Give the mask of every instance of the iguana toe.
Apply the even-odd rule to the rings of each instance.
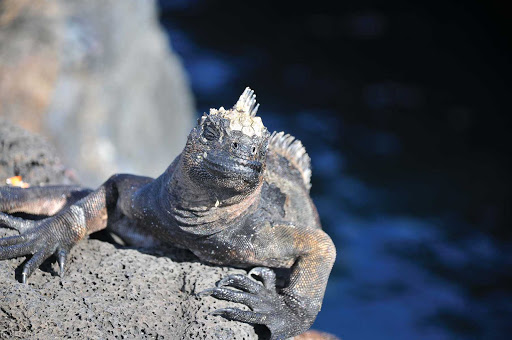
[[[274,271],[268,268],[264,267],[256,267],[252,269],[251,269],[248,274],[249,277],[256,276],[261,278],[265,287],[266,288],[275,290],[276,281],[276,277]]]
[[[260,303],[261,298],[257,295],[245,292],[230,289],[219,287],[215,287],[202,292],[207,294],[203,294],[200,296],[210,295],[216,298],[233,302],[244,304],[251,308],[257,308]]]
[[[253,280],[249,276],[238,274],[234,274],[226,277],[221,280],[217,283],[217,286],[220,287],[228,286],[243,290],[244,291],[252,293],[258,293],[265,288],[259,283]]]
[[[250,311],[242,310],[238,308],[225,308],[219,309],[214,311],[209,314],[213,315],[217,315],[222,316],[228,319],[238,321],[249,323],[261,324],[265,322],[266,317],[264,314],[256,312]]]
[[[0,212],[0,227],[5,227],[16,230],[21,233],[23,233],[34,227],[36,223],[36,221],[30,220],[26,220],[3,213]]]
[[[25,263],[22,273],[22,282],[26,284],[26,279],[31,276],[31,275],[43,262],[53,254],[54,250],[49,247],[44,247],[44,248],[36,252],[30,259],[30,260]]]
[[[21,243],[24,242],[23,238],[19,238],[17,235],[13,237],[9,237],[0,239],[0,260],[2,260],[17,257],[31,254],[35,249],[35,245],[33,241],[25,242],[27,243]],[[16,243],[12,242],[16,240]],[[19,239],[20,243],[17,242]]]

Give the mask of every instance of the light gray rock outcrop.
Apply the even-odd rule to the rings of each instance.
[[[153,176],[159,175],[182,149],[193,122],[194,108],[191,92],[180,61],[171,51],[166,37],[158,23],[154,1],[131,0],[122,1],[110,0],[58,0],[54,1],[36,0],[0,0],[0,115],[28,129],[45,135],[56,145],[65,162],[77,171],[82,183],[96,187],[114,173],[127,172]]]

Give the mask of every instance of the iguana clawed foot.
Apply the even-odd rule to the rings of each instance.
[[[244,310],[237,308],[227,308],[219,309],[211,313],[213,315],[219,315],[231,320],[255,324],[265,325],[271,331],[271,339],[281,339],[287,337],[289,333],[290,322],[296,322],[295,318],[295,314],[285,302],[284,298],[277,293],[275,285],[276,281],[274,272],[270,269],[263,267],[256,267],[249,272],[247,276],[239,274],[230,275],[221,280],[217,283],[217,287],[206,289],[196,295],[201,296],[212,296],[224,300],[245,304],[252,310],[250,311]],[[252,275],[259,277],[263,284],[260,283],[251,278]],[[239,290],[230,289],[225,287],[232,287]]]
[[[33,256],[24,264],[21,276],[22,283],[25,283],[28,278],[44,261],[54,254],[57,254],[61,277],[63,274],[67,255],[74,242],[66,241],[73,236],[64,234],[62,239],[53,237],[59,234],[61,220],[53,218],[49,218],[39,221],[27,220],[0,213],[0,227],[6,227],[17,230],[21,234],[19,235],[0,238],[0,260],[29,255]]]

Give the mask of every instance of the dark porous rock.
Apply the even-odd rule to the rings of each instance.
[[[227,275],[235,273],[246,273],[242,270],[201,264],[190,252],[176,249],[140,249],[126,248],[95,239],[81,241],[71,252],[64,278],[58,276],[54,259],[47,260],[29,279],[27,284],[19,283],[20,267],[26,259],[22,258],[0,261],[0,339],[44,339],[67,338],[108,339],[112,338],[141,339],[253,339],[257,338],[254,328],[250,325],[227,320],[209,313],[219,308],[234,307],[245,309],[245,306],[223,301],[210,297],[196,298],[195,293],[214,286],[216,282]],[[0,125],[0,137],[1,153],[0,176],[22,175],[30,183],[67,183],[71,181],[66,175],[60,162],[46,142],[2,121]],[[0,228],[0,236],[15,235],[16,231]]]
[[[41,137],[30,133],[17,126],[16,126],[1,118],[0,119],[0,184],[5,184],[5,180],[13,176],[22,175],[24,182],[34,185],[55,184],[77,184],[72,171],[64,167],[60,160],[55,154],[55,149]]]
[[[243,271],[222,267],[208,266],[195,261],[192,255],[176,250],[164,251],[118,248],[112,244],[97,240],[87,240],[80,243],[72,251],[69,265],[63,278],[56,275],[56,264],[46,263],[30,277],[28,284],[18,283],[15,269],[24,262],[23,258],[0,262],[0,339],[23,338],[51,339],[64,337],[102,339],[117,337],[157,339],[256,339],[253,327],[207,314],[216,309],[235,305],[209,297],[197,298],[195,293],[213,286],[216,281],[229,274]],[[2,236],[8,234],[0,232]]]

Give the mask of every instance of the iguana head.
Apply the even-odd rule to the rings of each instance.
[[[260,104],[256,103],[254,91],[247,87],[232,109],[212,109],[198,120],[198,124],[191,132],[182,156],[189,179],[211,191],[220,198],[224,198],[247,194],[251,192],[261,183],[265,166],[267,147],[270,135],[260,118],[255,115]]]

